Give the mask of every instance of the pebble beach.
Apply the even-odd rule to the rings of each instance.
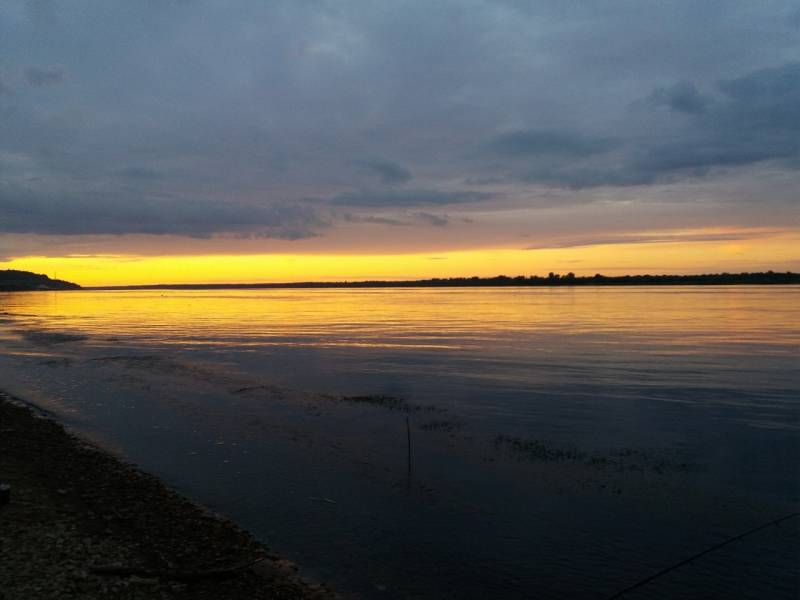
[[[302,580],[295,565],[277,556],[231,522],[200,507],[170,490],[162,482],[74,435],[40,411],[0,393],[0,481],[11,489],[6,503],[0,505],[0,600],[26,600],[68,598],[95,599],[293,599],[324,599],[337,597],[324,586]]]

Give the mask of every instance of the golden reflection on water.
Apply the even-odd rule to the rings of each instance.
[[[300,344],[322,346],[399,346],[455,348],[463,344],[484,344],[534,334],[557,334],[565,339],[579,334],[585,343],[622,343],[640,338],[678,344],[688,351],[691,344],[796,346],[800,340],[800,286],[756,286],[636,288],[524,288],[396,289],[125,291],[89,291],[0,294],[0,317],[8,328],[77,332],[90,336],[142,337],[162,343],[265,344]]]

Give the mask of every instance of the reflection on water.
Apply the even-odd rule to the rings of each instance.
[[[237,520],[270,544],[300,562],[309,573],[369,597],[601,597],[738,532],[797,509],[799,501],[800,287],[753,287],[292,290],[73,292],[0,295],[0,385],[56,412],[65,421],[162,476],[183,491]],[[638,597],[796,597],[799,525],[787,522],[650,584]],[[414,451],[413,478],[407,481],[405,417],[410,418]]]
[[[699,343],[718,343],[728,346],[754,342],[774,346],[797,344],[797,329],[792,327],[798,287],[686,287],[660,288],[531,288],[308,290],[157,291],[91,292],[3,295],[3,305],[18,324],[53,328],[56,324],[88,333],[139,336],[163,343],[211,342],[215,344],[248,342],[263,343],[281,336],[309,345],[391,343],[414,346],[444,343],[468,346],[520,334],[555,332],[564,335],[627,333],[626,339],[691,347]]]

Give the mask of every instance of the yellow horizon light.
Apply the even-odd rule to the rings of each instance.
[[[3,268],[34,271],[89,286],[158,284],[253,283],[312,281],[399,280],[438,277],[454,277],[546,274],[550,271],[592,275],[598,272],[613,274],[728,272],[769,270],[782,271],[800,269],[800,234],[783,233],[774,236],[749,239],[702,241],[673,240],[653,243],[626,243],[526,250],[503,248],[457,251],[379,255],[373,254],[266,254],[260,255],[72,256],[56,257],[32,256],[15,258],[2,264]]]

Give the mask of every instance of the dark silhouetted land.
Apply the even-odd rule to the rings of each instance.
[[[23,291],[46,290],[63,290],[80,289],[80,286],[74,283],[57,279],[52,279],[46,275],[38,274],[26,271],[14,270],[0,270],[0,291]]]
[[[526,286],[610,286],[675,285],[747,285],[800,284],[800,273],[767,271],[763,272],[733,274],[729,273],[684,275],[641,275],[607,276],[599,274],[591,276],[577,276],[573,273],[561,274],[551,273],[546,276],[519,276],[511,277],[503,275],[489,278],[471,277],[437,278],[421,280],[387,281],[356,281],[271,283],[191,284],[167,284],[95,287],[90,289],[257,289],[286,288],[394,288],[417,287],[485,287]]]

